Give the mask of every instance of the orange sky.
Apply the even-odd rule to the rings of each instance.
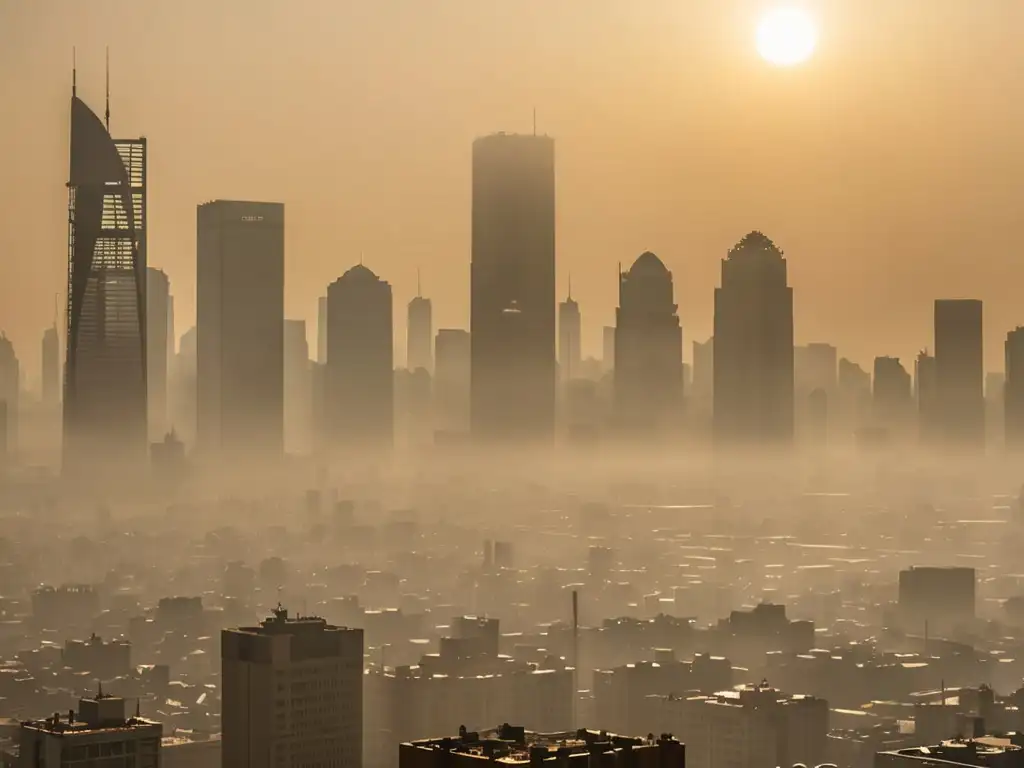
[[[806,0],[823,30],[816,57],[800,69],[773,69],[756,58],[752,35],[759,13],[778,4],[767,0],[180,0],[169,2],[112,0],[0,0],[0,322],[35,377],[39,339],[66,280],[66,188],[71,48],[78,45],[79,94],[102,112],[104,46],[111,45],[114,135],[150,138],[150,262],[170,273],[182,333],[194,316],[195,204],[218,197],[280,201],[287,205],[287,315],[315,321],[316,297],[359,258],[393,284],[398,314],[415,291],[418,265],[439,326],[468,325],[469,163],[472,138],[496,130],[529,131],[535,105],[541,129],[557,138],[558,269],[563,289],[570,269],[584,318],[584,352],[599,352],[601,325],[612,324],[617,297],[616,265],[654,249],[674,273],[686,345],[709,334],[720,260],[730,245],[751,229],[762,229],[786,251],[795,292],[797,341],[826,340],[865,365],[878,353],[908,357],[931,342],[931,300],[938,296],[984,299],[988,367],[1000,369],[1004,332],[1024,321],[1024,257],[1012,243],[1024,197],[1024,51],[1017,40],[1024,25],[1024,3],[991,0]],[[404,319],[395,326],[400,361],[404,359]]]

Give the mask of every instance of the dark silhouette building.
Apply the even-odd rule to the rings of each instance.
[[[407,368],[411,371],[422,369],[433,375],[434,363],[432,308],[431,300],[420,295],[416,295],[408,304],[407,325]]]
[[[934,444],[939,434],[940,420],[937,391],[936,370],[935,358],[924,349],[918,355],[915,361],[914,387],[917,406],[918,434],[921,442],[925,444]]]
[[[60,402],[60,348],[59,333],[55,322],[54,326],[45,330],[43,335],[41,353],[42,366],[41,371],[42,399],[45,405],[54,406]]]
[[[285,451],[290,454],[304,454],[312,448],[312,379],[307,336],[306,320],[285,319],[284,324],[284,443]]]
[[[1005,444],[1008,450],[1019,451],[1024,448],[1024,328],[1018,327],[1007,334],[1004,347],[1005,361],[1004,406]]]
[[[975,450],[983,450],[985,442],[984,375],[983,346],[983,306],[980,300],[962,299],[958,300],[936,300],[934,318],[936,380],[937,404],[941,437],[948,447]]]
[[[162,439],[169,429],[168,414],[168,372],[169,356],[173,353],[172,302],[169,279],[164,271],[149,266],[147,273],[147,367],[149,422],[149,438],[151,442]]]
[[[73,92],[71,103],[71,145],[68,189],[69,251],[67,323],[63,418],[64,424],[63,459],[65,472],[89,474],[103,465],[123,472],[126,463],[144,463],[148,455],[147,424],[146,285],[147,247],[147,144],[145,139],[115,140],[109,133],[109,99],[106,124]]]
[[[568,382],[579,377],[582,359],[581,346],[581,316],[578,302],[571,297],[571,286],[567,298],[558,306],[558,330],[559,334],[558,349],[558,356],[560,377],[563,382]]]
[[[435,346],[436,364],[433,394],[434,398],[435,430],[444,433],[464,435],[469,431],[470,390],[471,368],[471,342],[469,333],[461,329],[440,329],[437,334]]]
[[[711,403],[713,396],[714,368],[714,341],[713,337],[702,343],[694,341],[692,345],[693,363],[692,387],[689,394],[690,398]]]
[[[722,286],[715,291],[714,346],[714,431],[716,443],[731,445],[787,444],[792,442],[794,433],[794,383],[793,294],[787,282],[787,265],[782,251],[765,235],[754,231],[742,239],[722,262]]]
[[[322,365],[326,364],[327,356],[327,337],[328,325],[327,314],[328,310],[327,295],[318,298],[317,348],[317,357],[316,362]]]
[[[619,274],[619,306],[616,312],[614,387],[614,409],[616,426],[624,433],[651,434],[660,431],[669,431],[678,426],[683,402],[682,332],[675,302],[672,276],[658,257],[650,252],[644,252],[628,270]]]
[[[17,451],[20,408],[20,364],[12,343],[5,335],[0,334],[0,400],[4,405],[4,443],[0,447],[0,454],[12,455]]]
[[[858,364],[845,358],[840,358],[838,365],[838,408],[832,410],[842,412],[834,415],[834,420],[843,423],[848,435],[854,436],[864,427],[871,408],[872,384],[871,375]]]
[[[897,357],[876,357],[874,363],[873,398],[873,418],[875,427],[892,436],[905,432],[913,413],[913,405],[911,377]]]
[[[476,139],[473,148],[471,303],[471,428],[475,440],[550,440],[554,436],[556,388],[555,351],[555,214],[554,141],[548,136],[499,134]]]
[[[334,444],[363,449],[369,446],[390,447],[394,439],[394,384],[392,286],[361,264],[350,269],[328,288],[328,329],[327,392],[328,424]]]
[[[283,204],[219,200],[199,205],[197,215],[197,437],[201,452],[209,456],[275,459],[283,454],[284,210]]]

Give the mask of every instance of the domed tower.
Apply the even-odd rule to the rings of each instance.
[[[618,428],[623,433],[648,436],[670,432],[677,426],[681,415],[683,398],[682,332],[674,298],[672,275],[658,257],[650,252],[644,252],[628,271],[620,273],[619,306],[616,311],[614,389],[615,420]]]
[[[732,248],[722,263],[721,287],[715,290],[714,344],[714,430],[716,443],[736,445],[790,444],[794,435],[794,382],[793,293],[787,282],[787,265],[782,251],[763,233],[753,231]]]

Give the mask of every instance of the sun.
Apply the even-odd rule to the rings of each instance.
[[[762,58],[768,62],[777,66],[795,66],[808,60],[814,53],[817,43],[817,32],[814,22],[807,13],[796,8],[778,8],[765,13],[757,28],[757,49]]]

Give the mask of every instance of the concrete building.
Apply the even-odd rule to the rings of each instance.
[[[273,459],[283,455],[284,409],[283,337],[284,331],[284,208],[283,204],[217,200],[197,207],[197,423],[199,448],[207,457]]]
[[[306,325],[306,320],[289,320],[284,320],[284,443],[285,451],[290,454],[307,454],[312,448],[312,376]]]
[[[884,431],[891,437],[899,436],[906,432],[913,416],[913,402],[911,377],[897,357],[877,357],[874,362],[874,371],[872,395],[873,422],[876,428]]]
[[[602,372],[606,374],[614,371],[615,353],[615,327],[611,326],[604,326],[602,332]]]
[[[174,333],[172,324],[173,308],[169,279],[165,272],[149,266],[147,272],[146,324],[148,409],[149,437],[150,442],[160,441],[169,430],[168,397],[168,376],[170,360],[174,353]]]
[[[974,451],[984,450],[985,445],[984,370],[983,339],[983,306],[981,301],[969,299],[935,300],[934,317],[936,390],[940,437],[946,447]]]
[[[962,765],[974,768],[1024,768],[1024,750],[1019,742],[1019,736],[1013,733],[1013,737],[999,737],[961,738],[927,746],[918,746],[875,753],[874,768],[930,768],[935,765],[944,768],[957,768]]]
[[[328,288],[328,341],[327,388],[328,425],[335,445],[363,450],[371,446],[388,449],[394,442],[394,346],[391,285],[360,263],[350,269]]]
[[[544,734],[530,732],[524,728],[505,724],[491,732],[472,732],[462,729],[458,736],[404,743],[399,746],[399,768],[435,768],[439,763],[458,768],[483,768],[495,762],[502,766],[537,767],[549,761],[572,768],[585,768],[598,765],[608,768],[686,768],[686,747],[667,734],[656,739],[625,737],[604,732],[582,729],[574,731]]]
[[[162,728],[158,723],[136,716],[127,716],[125,699],[99,694],[95,698],[80,699],[78,712],[68,712],[67,716],[57,715],[45,720],[23,722],[18,731],[18,768],[39,768],[43,766],[73,766],[77,768],[106,768],[110,766],[132,766],[136,768],[160,768]]]
[[[581,346],[581,316],[578,302],[572,298],[570,286],[569,293],[564,301],[559,304],[558,311],[558,331],[559,335],[558,350],[558,355],[560,379],[563,383],[568,382],[580,377],[580,370],[582,357]]]
[[[434,402],[435,429],[442,432],[468,435],[470,423],[471,340],[468,332],[461,329],[440,329],[437,334],[435,347],[436,365],[433,394]]]
[[[41,371],[42,398],[44,404],[51,407],[59,403],[61,394],[60,376],[61,372],[60,357],[60,340],[56,322],[53,327],[46,329],[43,335],[41,353],[42,366]]]
[[[680,426],[683,405],[682,332],[675,302],[672,275],[654,253],[646,252],[639,257],[628,271],[619,274],[619,306],[616,311],[614,386],[615,425],[622,434],[651,437],[658,433],[671,434]]]
[[[973,621],[976,615],[976,569],[963,567],[913,567],[899,573],[899,598],[898,606],[901,619],[909,631],[924,634],[926,622],[933,632],[948,631],[963,623]]]
[[[0,402],[5,403],[6,428],[3,443],[0,447],[0,453],[5,453],[9,456],[17,453],[20,410],[20,365],[13,344],[4,334],[0,334]],[[2,445],[6,445],[6,451],[2,451]]]
[[[925,350],[919,353],[915,361],[914,392],[917,407],[918,435],[921,442],[927,445],[934,445],[940,433],[940,415],[938,409],[938,402],[935,358]]]
[[[329,625],[324,619],[309,617],[289,618],[287,611],[280,609],[257,627],[223,630],[221,637],[222,677],[222,751],[224,768],[271,768],[278,765],[308,765],[362,768],[363,683],[363,631]]]
[[[1004,417],[1005,444],[1007,449],[1013,451],[1024,449],[1024,328],[1018,327],[1008,333],[1004,346],[1005,352]]]
[[[475,441],[551,441],[555,431],[556,387],[555,205],[554,142],[549,136],[498,134],[477,139],[473,145],[471,303],[471,426]]]
[[[321,365],[325,365],[327,361],[327,344],[328,322],[328,300],[326,295],[318,299],[317,347],[317,357],[316,362]]]
[[[434,362],[432,308],[432,303],[430,299],[418,295],[409,302],[407,310],[407,367],[411,372],[421,369],[432,375],[434,370]]]
[[[791,444],[794,436],[794,382],[793,293],[787,282],[787,264],[782,251],[765,235],[755,231],[742,239],[722,262],[721,286],[715,290],[714,371],[714,432],[716,444],[753,447]]]

